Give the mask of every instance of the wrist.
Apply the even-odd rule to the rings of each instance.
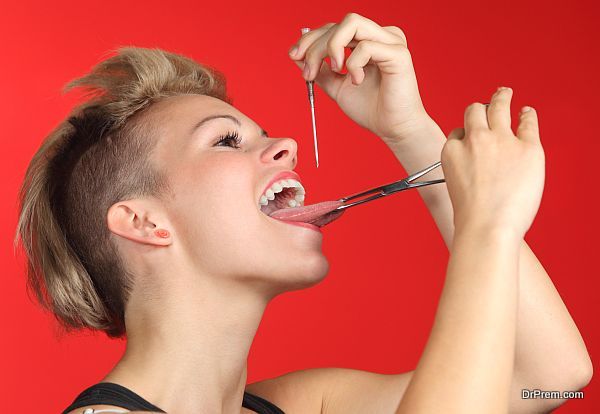
[[[408,121],[405,121],[402,125],[395,128],[393,132],[388,135],[380,135],[380,138],[387,144],[391,146],[402,145],[412,145],[412,142],[417,140],[425,134],[428,134],[433,128],[439,128],[435,122],[423,108],[423,109],[412,115]]]
[[[406,170],[407,173],[411,174],[435,162],[440,160],[442,150],[446,142],[446,138],[443,132],[434,120],[427,115],[427,117],[419,118],[415,123],[414,127],[401,138],[391,139],[383,136],[382,139],[393,153]],[[427,177],[436,178],[434,175],[439,176],[438,178],[443,178],[442,172],[431,172]]]
[[[456,237],[473,237],[481,239],[500,241],[513,244],[519,244],[523,236],[519,234],[519,232],[511,226],[507,226],[501,223],[471,220],[465,222],[457,225],[454,233]]]

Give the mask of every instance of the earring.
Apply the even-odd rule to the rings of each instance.
[[[166,238],[169,237],[169,233],[167,230],[163,229],[158,229],[156,230],[155,231],[155,235],[162,238]]]

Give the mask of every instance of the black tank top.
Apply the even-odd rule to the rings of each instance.
[[[67,407],[61,414],[65,414],[74,409],[90,405],[115,405],[129,410],[165,412],[165,411],[157,407],[127,388],[118,384],[109,382],[101,382],[89,387],[79,394],[72,404]],[[251,394],[245,391],[243,397],[242,407],[252,410],[259,414],[285,414],[282,410],[270,402],[256,395]]]

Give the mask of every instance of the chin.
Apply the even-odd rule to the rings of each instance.
[[[330,265],[327,259],[322,252],[306,252],[297,260],[289,262],[294,264],[293,269],[290,269],[285,273],[290,275],[286,277],[286,290],[292,290],[305,289],[313,286],[324,280],[328,273]]]

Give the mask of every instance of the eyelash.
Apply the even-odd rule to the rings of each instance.
[[[224,134],[226,135],[221,135],[218,140],[214,145],[215,146],[231,146],[229,145],[220,145],[221,143],[226,142],[234,142],[233,146],[230,147],[235,148],[239,148],[239,146],[241,142],[241,137],[239,137],[239,135],[237,131],[231,131]]]

